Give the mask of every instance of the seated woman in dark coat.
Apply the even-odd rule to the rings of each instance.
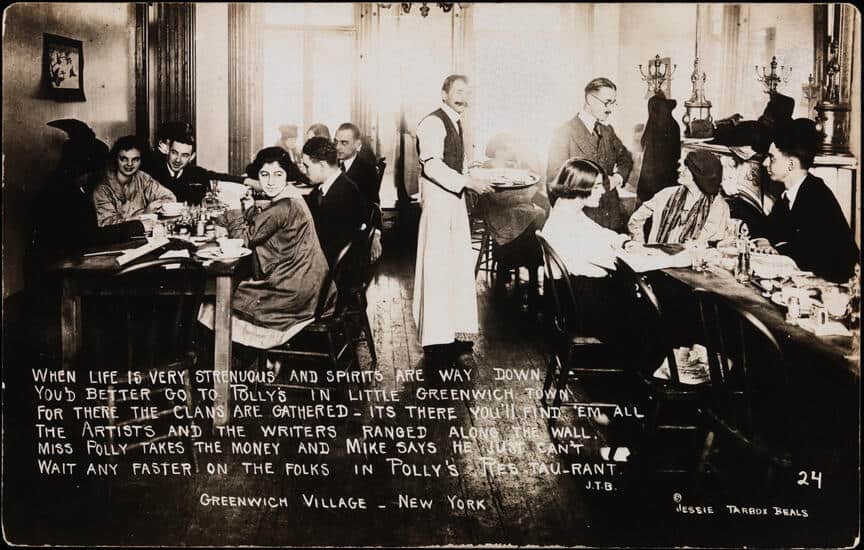
[[[721,190],[729,208],[731,218],[740,220],[746,224],[751,234],[764,234],[767,217],[762,206],[762,194],[759,165],[752,162],[745,162],[736,155],[722,157],[723,169],[723,178],[721,182]]]
[[[251,165],[249,175],[256,174],[264,193],[273,201],[266,209],[248,208],[244,214],[235,210],[225,215],[221,221],[231,237],[244,239],[245,245],[254,250],[256,267],[255,280],[242,281],[234,293],[232,303],[232,340],[253,348],[268,349],[286,342],[312,321],[322,283],[328,271],[328,265],[320,246],[310,212],[300,193],[287,182],[287,175],[296,170],[287,152],[279,147],[269,147],[260,151]],[[206,304],[199,314],[199,321],[212,329],[214,309],[212,304]],[[329,308],[335,303],[335,287],[329,289]]]

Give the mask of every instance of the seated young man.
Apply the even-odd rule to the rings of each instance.
[[[155,213],[162,204],[176,201],[175,195],[140,169],[142,158],[148,148],[135,136],[123,136],[116,141],[111,152],[112,164],[107,170],[103,179],[94,190],[92,198],[98,226],[102,227],[126,222],[137,219],[143,214]],[[145,229],[153,224],[149,219],[142,219]]]
[[[333,266],[342,247],[355,238],[361,225],[368,222],[371,213],[370,206],[357,187],[338,167],[336,146],[329,140],[322,137],[312,137],[303,147],[302,163],[311,182],[316,188],[305,197],[313,218],[321,246],[330,266]]]
[[[770,213],[764,231],[755,242],[759,252],[784,254],[794,259],[800,269],[812,271],[817,275],[831,281],[844,282],[850,278],[860,257],[853,233],[834,195],[821,179],[809,173],[819,144],[819,135],[812,120],[797,119],[778,131],[763,163],[771,179],[784,185],[785,191]]]
[[[173,192],[178,201],[195,205],[200,204],[208,189],[210,180],[228,181],[238,183],[244,183],[251,186],[255,183],[248,178],[208,170],[200,166],[190,164],[196,157],[196,145],[194,136],[190,133],[170,136],[168,143],[168,154],[157,164],[151,167],[149,174],[162,185]]]

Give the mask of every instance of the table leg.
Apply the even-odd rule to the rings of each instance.
[[[77,364],[82,344],[81,301],[77,282],[72,276],[64,276],[62,283],[61,314],[61,351],[62,355],[61,366],[63,370],[73,370]]]
[[[230,420],[230,385],[228,377],[232,366],[231,311],[232,287],[232,279],[230,275],[221,275],[216,277],[216,296],[214,330],[215,341],[214,362],[214,371],[218,373],[214,380],[215,399],[214,406],[223,410],[226,414],[221,418],[214,418],[214,426],[228,424]]]

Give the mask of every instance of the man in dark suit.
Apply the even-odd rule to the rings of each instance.
[[[370,150],[363,146],[362,138],[358,127],[352,123],[344,123],[337,128],[334,142],[336,147],[340,170],[355,184],[368,203],[380,206],[380,180],[375,162],[369,162],[369,158],[375,158]],[[379,216],[372,244],[371,261],[375,263],[382,253],[381,236],[381,220]]]
[[[606,124],[612,108],[616,103],[617,89],[613,82],[603,77],[591,80],[584,89],[585,95],[583,110],[554,132],[548,157],[546,180],[548,184],[554,184],[561,166],[572,157],[594,161],[604,169],[606,176],[604,183],[605,190],[597,207],[585,207],[584,212],[597,223],[618,232],[624,232],[626,220],[618,193],[628,179],[633,166],[632,156],[622,143],[611,126]]]
[[[352,180],[369,203],[380,204],[378,175],[375,165],[370,163],[359,154],[362,148],[360,129],[352,123],[343,123],[337,129],[334,140],[340,169]]]
[[[845,282],[851,277],[856,263],[860,262],[860,255],[852,232],[834,195],[821,179],[809,173],[818,147],[819,135],[812,120],[797,119],[778,130],[769,148],[764,164],[771,179],[784,184],[785,190],[768,217],[764,235],[754,241],[759,252],[784,254],[794,259],[800,268],[832,281]]]
[[[144,169],[147,173],[162,185],[172,191],[179,202],[187,202],[195,205],[200,204],[208,189],[210,180],[228,181],[253,186],[257,183],[247,178],[211,171],[199,166],[191,164],[196,155],[195,146],[195,137],[190,133],[170,136],[167,156],[157,163]]]
[[[332,268],[342,247],[356,237],[361,225],[368,222],[371,211],[371,207],[351,179],[340,171],[338,164],[336,146],[329,140],[322,137],[313,137],[304,144],[302,152],[302,162],[311,183],[317,187],[305,197],[313,218],[321,247]]]

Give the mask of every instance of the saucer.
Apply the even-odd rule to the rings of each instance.
[[[214,260],[219,261],[239,259],[252,253],[251,249],[241,248],[235,253],[230,255],[223,254],[221,249],[218,247],[208,247],[196,251],[195,255],[200,258],[208,260]]]

